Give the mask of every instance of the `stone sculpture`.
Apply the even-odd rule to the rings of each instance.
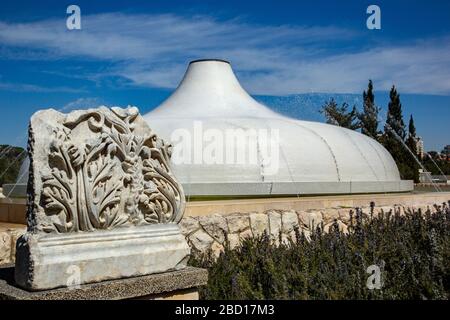
[[[30,173],[28,188],[28,232],[17,241],[16,284],[31,290],[42,290],[114,279],[185,269],[190,250],[178,226],[185,209],[185,198],[181,185],[177,182],[170,169],[171,146],[159,138],[148,126],[134,106],[125,109],[101,107],[97,109],[75,111],[65,115],[54,110],[41,111],[32,116],[29,131]]]

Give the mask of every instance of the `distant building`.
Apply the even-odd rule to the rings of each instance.
[[[425,171],[423,169],[419,169],[419,182],[422,183],[430,183],[434,182],[432,180],[431,172]]]
[[[446,145],[442,151],[441,152],[443,157],[448,161],[450,161],[450,145]]]
[[[424,171],[423,169],[419,169],[419,182],[422,183],[433,183],[446,184],[450,185],[450,176],[442,175],[433,175],[428,171]]]
[[[424,145],[423,141],[421,137],[417,137],[415,138],[417,154],[419,158],[419,159],[423,159],[424,155]]]

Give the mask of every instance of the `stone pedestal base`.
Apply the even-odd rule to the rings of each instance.
[[[16,286],[14,282],[14,266],[5,266],[0,268],[0,300],[162,300],[198,300],[198,288],[206,284],[208,280],[207,270],[189,267],[182,270],[125,279],[106,281],[99,283],[84,285],[77,287],[66,288],[35,292],[30,292]]]
[[[59,235],[51,235],[27,233],[17,241],[15,278],[17,285],[31,291],[43,290],[80,285],[108,280],[134,277],[182,269],[186,267],[190,252],[189,247],[178,226],[174,224],[161,224],[148,226],[124,228],[119,228],[112,230]]]

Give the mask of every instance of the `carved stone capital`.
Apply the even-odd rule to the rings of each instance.
[[[171,172],[170,165],[171,146],[167,144],[152,131],[141,117],[137,108],[131,107],[126,109],[101,107],[84,111],[77,111],[64,115],[53,110],[40,111],[32,117],[30,128],[30,141],[31,175],[29,190],[31,201],[29,227],[34,230],[50,233],[65,233],[113,229],[120,227],[135,226],[164,223],[177,223],[181,220],[185,207],[184,191]]]
[[[183,268],[190,251],[179,230],[178,224],[182,218],[185,208],[185,197],[182,187],[177,181],[170,168],[171,146],[158,137],[148,126],[136,107],[120,108],[100,107],[96,109],[75,111],[68,114],[63,114],[51,109],[38,112],[31,119],[29,133],[30,175],[28,185],[28,233],[18,242],[17,262],[19,273],[16,278],[21,286],[37,290],[65,285],[62,271],[57,268],[74,265],[85,271],[82,282],[86,283],[125,276],[132,276]],[[149,259],[166,262],[160,265],[146,268],[141,265]],[[170,237],[157,230],[171,230]],[[146,242],[148,246],[145,252],[140,252]],[[92,270],[84,269],[89,265]],[[94,257],[97,251],[100,257]],[[54,279],[49,278],[53,273]]]

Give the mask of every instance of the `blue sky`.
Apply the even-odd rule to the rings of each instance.
[[[405,118],[414,113],[419,134],[425,138],[426,149],[441,149],[450,139],[450,10],[450,1],[256,1],[58,1],[16,1],[1,4],[0,17],[0,106],[2,113],[0,124],[0,143],[24,145],[28,118],[38,109],[51,107],[67,110],[90,107],[101,104],[116,105],[138,105],[142,112],[149,111],[167,97],[180,80],[189,61],[198,58],[222,58],[230,60],[244,87],[254,95],[275,96],[290,96],[290,99],[270,99],[285,104],[280,108],[291,108],[290,113],[304,118],[320,120],[316,109],[296,103],[298,95],[318,92],[332,94],[359,94],[366,88],[368,78],[373,79],[378,103],[386,110],[387,90],[395,83],[402,97]],[[66,7],[71,4],[80,5],[82,15],[82,30],[66,30]],[[381,7],[381,30],[367,30],[366,25],[366,8],[371,3]]]

